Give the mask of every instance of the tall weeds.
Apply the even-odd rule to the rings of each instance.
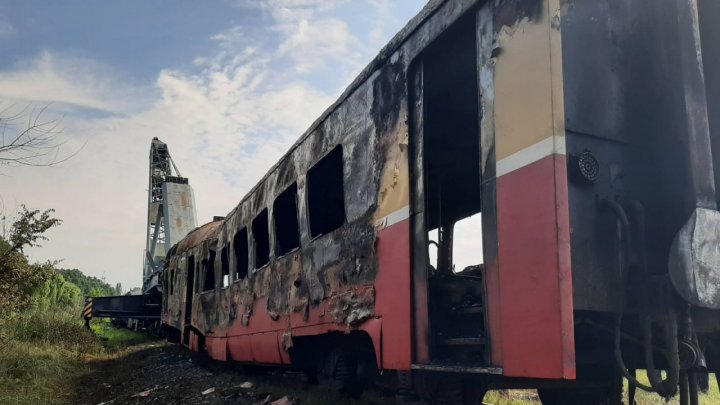
[[[67,384],[75,377],[85,372],[87,359],[102,354],[104,349],[100,340],[91,332],[83,328],[77,310],[66,308],[46,311],[37,309],[26,312],[18,312],[0,317],[0,404],[65,403],[75,389]]]

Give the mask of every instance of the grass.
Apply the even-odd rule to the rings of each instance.
[[[146,334],[122,328],[117,328],[111,325],[110,321],[105,319],[95,321],[91,324],[91,328],[95,335],[102,340],[107,348],[112,349],[121,349],[130,346],[135,345],[153,340],[154,338]]]
[[[636,394],[636,398],[639,405],[678,405],[679,403],[677,396],[667,402],[656,394],[642,391],[638,389]],[[713,405],[720,404],[720,393],[718,390],[718,385],[716,380],[713,375],[710,375],[710,379],[709,390],[707,394],[700,394],[700,405]],[[649,384],[645,372],[638,372],[638,379],[645,384]],[[625,383],[625,394],[627,391],[627,383]]]
[[[75,390],[72,383],[89,371],[88,360],[114,357],[122,347],[140,342],[148,337],[131,331],[116,332],[107,324],[100,322],[93,328],[102,338],[83,328],[77,312],[74,308],[65,311],[37,312],[30,312],[8,315],[0,318],[0,404],[60,404],[68,402]]]
[[[483,402],[487,404],[498,405],[538,405],[542,404],[538,401],[534,390],[498,390],[496,391],[489,391],[484,398]]]

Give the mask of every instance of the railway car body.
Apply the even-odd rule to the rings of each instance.
[[[197,228],[171,250],[163,279],[163,322],[181,342],[218,360],[293,366],[357,383],[359,370],[397,370],[400,386],[423,380],[424,393],[442,403],[478,398],[490,387],[539,387],[544,404],[618,403],[620,375],[632,378],[632,369],[648,368],[652,390],[665,396],[688,391],[698,373],[720,368],[720,224],[715,183],[720,171],[720,137],[720,43],[715,43],[720,9],[712,0],[432,0],[381,52],[341,96],[224,219]],[[481,217],[481,238],[457,233],[465,219]],[[458,246],[470,246],[478,261],[459,266]]]

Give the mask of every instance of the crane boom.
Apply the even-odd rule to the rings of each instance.
[[[152,138],[149,159],[149,177],[146,243],[144,255],[143,284],[143,292],[158,288],[159,275],[163,270],[165,262],[165,257],[170,248],[184,237],[197,226],[197,221],[193,191],[187,178],[181,176],[170,154],[168,146],[157,138]]]

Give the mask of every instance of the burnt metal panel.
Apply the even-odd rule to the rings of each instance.
[[[641,202],[647,217],[647,234],[648,268],[652,274],[666,274],[671,243],[676,233],[684,224],[696,205],[693,176],[691,151],[698,149],[689,143],[688,130],[687,102],[683,77],[688,65],[681,39],[687,26],[679,23],[679,4],[686,0],[631,0],[613,1],[564,0],[561,22],[563,41],[563,67],[566,113],[566,143],[568,156],[590,151],[599,162],[598,178],[589,185],[570,180],[569,194],[571,222],[574,295],[576,308],[609,311],[617,310],[621,292],[618,253],[618,232],[613,215],[601,209],[600,202],[609,199]]]

